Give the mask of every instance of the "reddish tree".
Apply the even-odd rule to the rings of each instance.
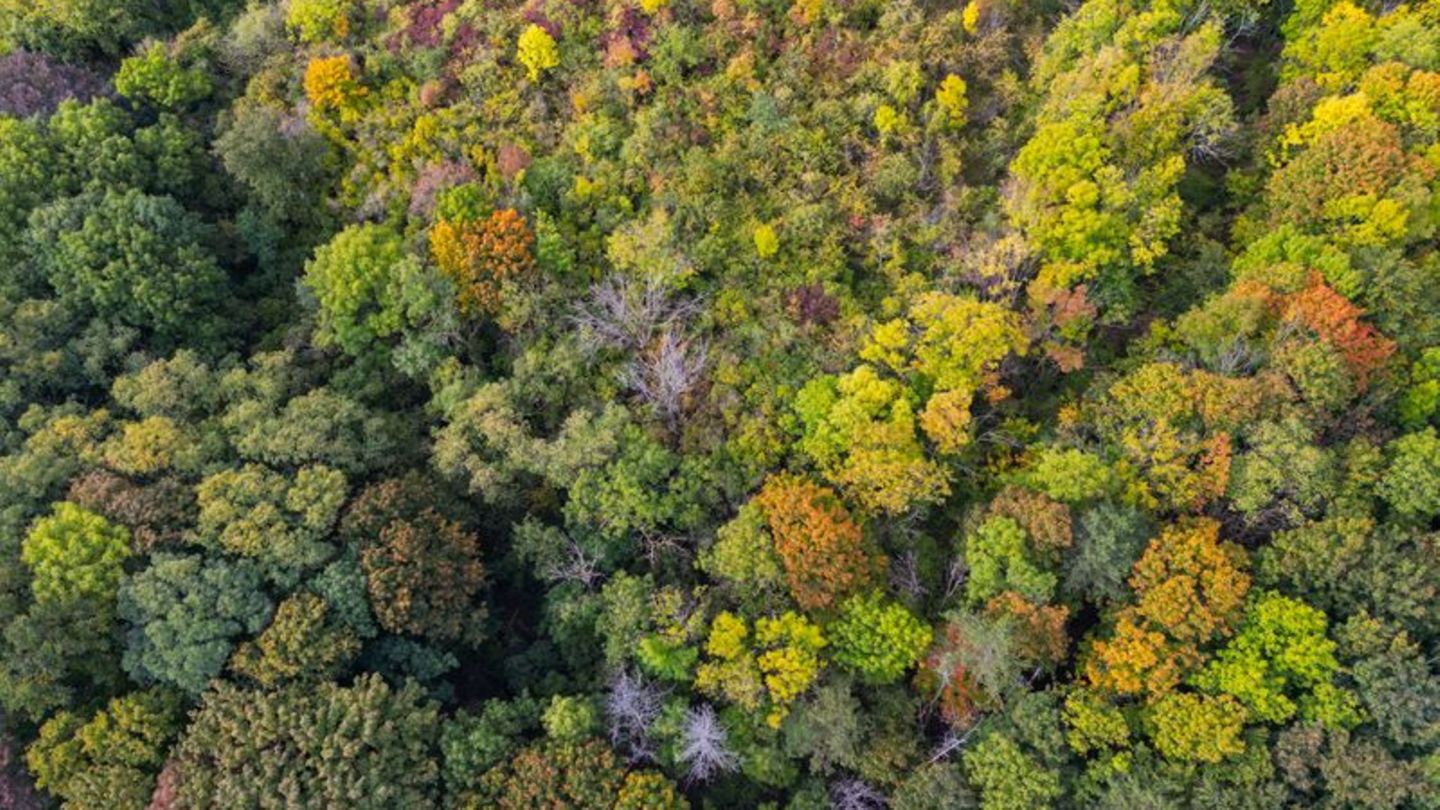
[[[1395,353],[1396,344],[1369,324],[1361,321],[1365,311],[1325,284],[1319,273],[1313,273],[1306,289],[1287,297],[1284,303],[1285,316],[1299,322],[1339,350],[1359,388],[1363,390],[1368,385],[1369,377]]]
[[[466,531],[459,522],[442,514],[430,497],[431,487],[419,475],[372,484],[355,500],[342,524],[342,534],[358,546],[372,606],[381,625],[392,632],[410,633],[442,640],[477,640],[485,610],[475,602],[486,575],[480,560],[478,536]]]
[[[776,551],[782,562],[791,591],[798,605],[807,610],[829,608],[839,599],[862,590],[872,583],[884,567],[883,557],[867,549],[860,526],[854,522],[834,491],[796,476],[778,475],[770,478],[755,499],[768,520]]]
[[[490,315],[498,312],[502,304],[502,284],[526,278],[534,271],[535,263],[531,251],[534,237],[521,215],[512,208],[493,211],[487,219],[471,221],[440,220],[430,233],[430,246],[437,265],[456,285],[459,304],[464,311],[473,315]]]

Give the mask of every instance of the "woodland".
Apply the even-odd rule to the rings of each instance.
[[[1440,809],[1440,0],[0,0],[0,810],[637,810]]]

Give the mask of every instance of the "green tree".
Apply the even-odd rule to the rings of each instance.
[[[28,238],[38,268],[63,299],[82,305],[100,316],[146,329],[173,340],[203,338],[226,286],[225,276],[207,246],[210,237],[207,226],[172,198],[150,196],[134,189],[124,192],[91,192],[59,201],[32,213]]]
[[[1251,600],[1239,631],[1194,680],[1198,687],[1236,697],[1253,718],[1282,724],[1299,712],[1304,720],[1319,721],[1334,727],[1346,727],[1360,721],[1355,699],[1332,682],[1339,670],[1334,643],[1326,637],[1326,615],[1308,605],[1273,592],[1266,592]]]
[[[522,746],[523,737],[541,728],[542,704],[533,698],[522,697],[511,700],[492,699],[481,704],[476,711],[461,710],[444,723],[439,744],[443,757],[443,773],[447,796],[458,804],[479,802],[478,792],[483,775],[499,765]]]
[[[120,584],[125,560],[130,556],[130,534],[124,527],[111,524],[102,517],[69,502],[63,502],[55,505],[50,515],[36,521],[22,544],[22,558],[33,572],[31,587],[37,601],[48,602],[87,601],[102,608],[112,604]]]
[[[50,182],[53,161],[52,146],[40,126],[35,122],[0,116],[0,224],[0,255],[6,269],[0,272],[0,288],[9,295],[16,294],[11,285],[21,288],[23,279],[10,268],[19,260],[24,244],[23,236],[30,212],[48,199],[52,193]]]
[[[117,92],[135,101],[144,101],[165,109],[183,108],[206,98],[212,92],[213,86],[209,75],[203,66],[185,67],[162,44],[153,43],[135,55],[122,61],[114,79]]]
[[[38,786],[61,799],[66,810],[103,810],[147,806],[159,771],[165,760],[171,743],[182,729],[183,713],[179,695],[166,689],[153,689],[120,696],[86,720],[70,712],[59,712],[41,727],[38,739],[27,749],[26,760]]]
[[[405,255],[403,241],[395,230],[387,226],[368,224],[348,227],[317,250],[306,266],[304,282],[319,304],[316,342],[323,346],[335,346],[352,355],[363,356],[380,348],[382,340],[398,334],[404,325],[403,294],[399,270]]]
[[[56,709],[74,706],[116,693],[124,685],[124,676],[120,668],[120,654],[112,640],[114,625],[113,611],[100,609],[88,602],[39,605],[8,623],[0,637],[0,703],[8,715],[38,722]]]
[[[130,628],[123,661],[126,669],[137,681],[169,683],[195,695],[203,691],[211,679],[220,673],[239,638],[259,632],[270,618],[272,604],[263,591],[260,574],[251,561],[157,553],[146,568],[125,581],[119,592],[119,615]]]
[[[1051,807],[1062,794],[1059,774],[1041,764],[1028,754],[1008,735],[1001,733],[991,733],[965,751],[963,762],[971,783],[980,790],[982,810],[1004,810]]]
[[[877,591],[866,595],[852,597],[842,605],[840,619],[827,628],[835,660],[843,666],[857,673],[867,683],[882,685],[896,682],[919,661],[932,642],[932,631],[903,605],[885,602]]]
[[[439,766],[434,754],[440,726],[436,708],[414,683],[395,690],[378,676],[367,674],[346,688],[332,683],[289,686],[273,691],[246,691],[222,682],[206,695],[175,750],[178,806],[196,807],[323,808],[343,805],[369,810],[385,808],[437,806],[439,799]]]
[[[1378,493],[1402,519],[1413,521],[1427,521],[1440,513],[1440,437],[1432,427],[1406,435],[1392,441],[1388,446],[1389,465],[1377,487]]]
[[[965,585],[967,596],[973,603],[985,602],[1005,591],[1014,591],[1039,602],[1049,601],[1058,581],[1055,574],[1047,570],[1036,558],[1025,530],[1012,517],[998,516],[987,520],[965,538],[965,557],[971,571]]]

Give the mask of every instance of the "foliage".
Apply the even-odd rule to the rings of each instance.
[[[1152,735],[1157,750],[1165,757],[1177,760],[1215,763],[1242,752],[1244,747],[1241,731],[1246,715],[1244,708],[1228,695],[1212,697],[1187,693],[1172,693],[1160,698],[1147,710],[1147,720],[1153,726]]]
[[[192,555],[156,554],[148,567],[123,582],[118,595],[118,614],[130,629],[124,660],[125,670],[141,683],[159,681],[198,695],[225,665],[239,636],[257,633],[269,620],[272,605],[262,589],[260,574],[251,562]]]
[[[207,693],[175,750],[179,806],[245,805],[259,807],[323,807],[343,803],[362,808],[431,805],[438,799],[439,768],[432,752],[440,729],[436,709],[413,683],[395,690],[372,674],[347,687],[324,682],[317,687],[291,686],[274,691],[249,692],[224,683]],[[327,752],[348,751],[350,755],[338,758]]]
[[[511,759],[486,773],[481,782],[481,790],[487,801],[484,805],[509,810],[538,806],[581,807],[604,805],[614,801],[624,782],[625,774],[612,752],[597,739],[578,743],[544,743],[524,748]]]
[[[873,593],[852,597],[841,606],[841,617],[827,629],[836,662],[858,673],[864,681],[880,685],[896,682],[916,663],[930,645],[933,633],[902,605],[885,604],[880,594]]]
[[[36,521],[22,543],[22,558],[32,571],[31,589],[36,600],[42,602],[68,602],[87,601],[95,605],[109,605],[119,588],[124,562],[130,555],[130,535],[123,527],[113,525],[100,516],[67,501],[55,505],[51,515]]]
[[[787,612],[776,618],[757,618],[752,629],[744,620],[726,611],[716,616],[705,644],[707,659],[696,671],[695,684],[703,693],[726,699],[749,711],[769,707],[763,718],[770,727],[777,728],[788,713],[793,702],[807,691],[819,675],[822,667],[820,651],[829,644],[821,629],[799,614]]]
[[[1440,253],[1440,19],[1431,3],[1120,0],[918,2],[488,3],[471,0],[0,0],[0,807],[778,807],[782,809],[1440,807],[1440,532]],[[15,767],[26,749],[38,788]]]
[[[1120,694],[1162,695],[1178,684],[1183,675],[1201,662],[1200,646],[1219,636],[1229,635],[1237,624],[1251,580],[1245,572],[1246,556],[1241,548],[1218,540],[1219,525],[1206,519],[1166,528],[1154,539],[1136,564],[1130,582],[1138,601],[1118,611],[1112,635],[1095,643],[1085,669],[1092,686]]]
[[[892,514],[902,513],[917,504],[938,500],[949,492],[946,470],[925,457],[917,432],[917,415],[908,394],[899,382],[881,377],[871,365],[859,365],[854,371],[839,377],[822,376],[808,382],[795,399],[795,409],[806,427],[800,446],[825,472],[826,476],[867,509]]]
[[[350,505],[340,531],[360,548],[360,558],[376,619],[388,630],[428,636],[442,640],[477,640],[483,631],[484,608],[474,603],[486,575],[479,558],[479,539],[454,520],[442,515],[427,493],[427,484],[417,477],[379,482],[366,488]]]
[[[1268,591],[1255,598],[1247,608],[1245,620],[1238,633],[1195,678],[1197,686],[1233,696],[1243,704],[1250,716],[1273,723],[1282,723],[1301,711],[1304,719],[1342,728],[1360,721],[1353,697],[1344,694],[1332,681],[1340,666],[1334,655],[1335,643],[1327,638],[1324,614],[1298,601]]]
[[[404,254],[400,236],[391,229],[375,224],[349,227],[317,250],[306,266],[304,282],[315,295],[320,308],[317,341],[322,345],[334,345],[354,355],[362,355],[372,350],[381,339],[394,335],[402,328],[403,318],[401,281],[397,268]]]
[[[517,42],[517,60],[525,67],[532,82],[538,80],[543,73],[558,66],[560,62],[555,40],[548,31],[538,25],[531,24],[521,34]]]
[[[116,91],[127,98],[148,102],[162,108],[182,108],[202,100],[212,92],[211,80],[207,72],[201,67],[184,67],[166,51],[165,47],[157,43],[151,45],[142,52],[123,61],[115,77]]]
[[[59,200],[33,213],[28,236],[38,268],[59,295],[98,314],[172,338],[193,330],[222,294],[226,279],[206,244],[209,237],[205,224],[170,197],[150,196],[134,188],[124,192],[89,193]]]
[[[777,476],[769,479],[755,500],[768,522],[776,553],[780,560],[793,597],[803,609],[827,608],[844,596],[861,591],[869,584],[883,563],[865,546],[861,528],[852,519],[833,491],[800,478]]]
[[[1049,807],[1061,794],[1059,775],[1039,764],[1021,749],[1013,739],[1005,734],[989,734],[968,750],[964,757],[964,763],[971,782],[979,789],[983,810],[1004,810],[1024,808]]]
[[[229,665],[235,672],[266,688],[273,688],[289,681],[320,682],[343,671],[359,652],[360,643],[354,633],[333,621],[330,608],[324,600],[310,593],[302,593],[290,597],[279,604],[269,625],[252,641],[243,643],[236,651]]]
[[[176,694],[165,689],[154,689],[118,697],[87,720],[65,711],[54,716],[43,725],[38,737],[25,754],[37,785],[63,800],[65,808],[108,808],[146,805],[168,748],[182,727],[181,703]]]
[[[504,285],[524,281],[533,273],[535,265],[531,250],[535,238],[519,213],[511,208],[493,211],[487,219],[473,221],[441,219],[432,229],[429,237],[432,256],[442,272],[455,284],[461,310],[476,315],[494,315],[500,310]]]

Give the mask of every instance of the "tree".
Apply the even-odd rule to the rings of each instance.
[[[1016,644],[1013,623],[974,613],[956,612],[949,615],[922,667],[917,683],[919,690],[937,702],[943,719],[956,729],[969,729],[981,713],[998,708],[1007,694],[1020,681],[1022,661],[1015,653]]]
[[[1332,682],[1339,671],[1334,642],[1326,637],[1326,616],[1308,605],[1273,592],[1265,592],[1250,601],[1240,631],[1193,680],[1197,687],[1235,697],[1253,718],[1272,723],[1283,723],[1299,713],[1306,721],[1318,721],[1332,727],[1347,727],[1361,720],[1354,697]]]
[[[437,709],[414,683],[394,690],[377,675],[366,675],[347,688],[331,683],[289,686],[273,691],[247,691],[222,682],[206,695],[175,751],[179,807],[248,806],[260,808],[351,806],[364,809],[431,806],[438,804],[440,767],[433,755],[439,732]]]
[[[87,720],[69,712],[60,712],[42,726],[37,740],[27,749],[27,762],[38,786],[63,800],[66,810],[105,810],[122,807],[144,807],[148,802],[168,748],[182,727],[182,704],[178,694],[164,689],[155,689],[119,696]]]
[[[957,129],[963,127],[966,122],[969,105],[966,82],[960,77],[949,73],[939,85],[935,94],[935,102],[942,114],[941,118],[948,127]],[[967,13],[971,10],[967,6]]]
[[[521,215],[513,209],[497,209],[484,220],[439,220],[432,229],[429,237],[432,255],[440,269],[455,285],[461,310],[473,316],[496,315],[502,307],[504,286],[527,280],[534,272],[535,264],[531,249],[535,239]]]
[[[264,104],[240,103],[234,107],[230,118],[214,142],[214,148],[226,170],[247,188],[255,201],[279,221],[306,225],[325,220],[325,215],[318,196],[331,185],[331,152],[328,143],[302,118],[284,113]]]
[[[403,479],[391,479],[368,486],[352,503],[341,525],[342,535],[359,548],[371,603],[380,624],[388,630],[431,637],[438,640],[476,641],[482,636],[485,609],[475,602],[486,577],[479,556],[479,538],[439,511],[424,480],[414,476]]]
[[[159,14],[162,8],[151,4],[127,2],[105,2],[101,0],[64,0],[60,2],[33,4],[16,0],[5,0],[0,6],[0,17],[7,45],[20,45],[74,57],[87,55],[118,56],[128,44],[155,30],[156,24],[164,20]]]
[[[519,810],[536,807],[588,807],[607,806],[615,800],[624,782],[625,773],[611,751],[597,739],[580,743],[543,743],[524,748],[511,759],[487,772],[481,780],[481,793],[486,803],[471,803],[470,807],[494,807],[500,810]]]
[[[715,617],[704,648],[708,658],[696,669],[695,688],[705,694],[725,699],[748,711],[769,708],[763,718],[769,727],[778,728],[796,699],[805,693],[820,675],[822,664],[820,651],[829,644],[821,629],[801,615],[788,611],[775,618],[762,617],[754,623],[753,633],[743,618],[724,611]]]
[[[348,227],[318,249],[306,265],[304,283],[315,296],[319,306],[316,342],[323,346],[337,346],[351,355],[362,356],[376,349],[381,340],[397,334],[403,328],[402,292],[398,267],[405,254],[400,234],[387,226],[368,224]]]
[[[735,517],[717,530],[714,544],[702,552],[697,562],[698,567],[734,591],[742,601],[762,601],[773,595],[783,594],[786,587],[785,570],[768,529],[768,521],[757,500],[753,499],[740,507]]]
[[[1219,524],[1202,518],[1169,527],[1153,540],[1137,563],[1129,583],[1136,593],[1136,605],[1118,611],[1112,637],[1096,641],[1086,664],[1087,677],[1094,686],[1121,694],[1163,694],[1173,688],[1184,674],[1202,662],[1201,645],[1230,634],[1239,620],[1251,579],[1245,572],[1247,557],[1241,548],[1218,540]]]
[[[1428,427],[1421,431],[1408,434],[1392,441],[1387,447],[1390,460],[1389,465],[1377,487],[1378,494],[1389,503],[1400,518],[1413,522],[1428,521],[1440,512],[1440,437],[1433,428]]]
[[[559,66],[559,56],[554,38],[543,28],[532,23],[522,32],[517,42],[517,60],[526,68],[529,78],[533,82],[538,81],[542,73]]]
[[[0,222],[5,226],[0,238],[0,256],[8,265],[18,260],[25,245],[23,237],[30,212],[47,200],[50,194],[52,146],[39,126],[32,122],[6,116],[0,118]],[[0,288],[9,291],[10,286],[21,284],[21,279],[8,268],[0,276]],[[0,58],[12,59],[14,55]]]
[[[73,98],[82,103],[107,91],[106,79],[85,68],[64,63],[44,54],[23,50],[13,50],[0,59],[0,112],[16,119],[47,118],[62,101]]]
[[[346,495],[345,475],[322,465],[304,466],[291,478],[261,465],[249,464],[210,475],[195,488],[199,511],[195,538],[204,546],[254,559],[260,564],[269,579],[287,586],[329,560],[336,551],[326,539],[336,522]]]
[[[350,35],[352,19],[355,9],[352,0],[297,0],[289,4],[285,22],[288,29],[295,33],[300,41],[306,43],[331,42],[345,39]]]
[[[57,201],[32,213],[28,237],[36,263],[47,280],[64,299],[80,304],[102,317],[112,317],[125,324],[151,330],[172,341],[197,334],[204,336],[206,319],[212,316],[225,288],[225,277],[207,246],[210,236],[206,225],[171,197],[155,197],[134,190],[91,192]]]
[[[129,532],[72,503],[62,502],[54,506],[51,515],[36,521],[22,544],[22,558],[33,572],[31,587],[37,602],[67,602],[83,601],[103,609],[112,604],[123,574],[123,564],[131,553]]]
[[[446,796],[457,805],[479,802],[478,793],[484,774],[495,768],[521,748],[525,737],[540,728],[542,708],[540,702],[527,696],[510,700],[494,699],[486,701],[475,711],[461,710],[443,724],[440,740]]]
[[[764,513],[792,595],[803,609],[827,608],[844,596],[864,590],[884,566],[884,559],[866,547],[860,526],[853,521],[833,491],[795,476],[780,475],[769,478],[754,501]]]
[[[614,804],[615,810],[686,810],[691,806],[672,782],[659,772],[646,770],[628,772]]]
[[[138,54],[123,60],[115,77],[116,92],[132,100],[148,102],[163,109],[173,109],[186,107],[204,99],[212,93],[213,87],[209,75],[203,67],[186,67],[161,44],[153,43]]]
[[[1143,551],[1151,530],[1143,513],[1138,510],[1108,502],[1103,502],[1081,513],[1077,522],[1074,544],[1066,555],[1061,567],[1061,591],[1067,595],[1084,598],[1095,603],[1117,603],[1127,597],[1126,576]]]
[[[342,120],[358,117],[361,104],[368,94],[368,89],[357,81],[351,58],[345,55],[337,56],[312,58],[307,65],[303,81],[306,97],[315,108],[321,111],[338,113]]]
[[[1336,515],[1276,534],[1272,543],[1257,554],[1257,581],[1301,599],[1330,615],[1341,617],[1365,612],[1405,625],[1412,633],[1422,632],[1431,620],[1433,599],[1440,590],[1440,566],[1418,551],[1414,544],[1422,541],[1405,528],[1379,525],[1367,517]]]
[[[912,396],[898,381],[882,378],[872,365],[862,365],[841,377],[821,376],[809,381],[796,397],[793,405],[806,430],[798,446],[818,464],[828,478],[868,510],[901,515],[915,505],[936,502],[949,493],[948,471],[926,457],[917,432],[917,422]]]
[[[35,789],[31,777],[18,761],[13,740],[7,736],[0,744],[0,806],[10,810],[42,810],[49,805]]]
[[[38,723],[53,711],[115,694],[124,684],[119,652],[112,640],[115,614],[86,601],[38,605],[28,612],[9,621],[0,637],[0,702],[9,717],[20,717]]]
[[[1156,748],[1165,757],[1176,760],[1216,763],[1227,757],[1239,754],[1245,749],[1241,734],[1247,714],[1239,702],[1227,695],[1216,697],[1186,693],[1172,693],[1163,696],[1147,709],[1146,716]]]
[[[1059,774],[1045,767],[1029,755],[1008,735],[1001,733],[991,733],[970,747],[964,755],[964,766],[972,784],[980,790],[982,810],[1021,810],[1025,808],[1050,807],[1062,794]]]
[[[280,603],[268,627],[252,641],[247,641],[237,649],[230,662],[231,669],[265,688],[273,688],[291,681],[313,684],[341,674],[359,653],[360,642],[355,633],[337,622],[325,600],[311,593],[299,593]]]
[[[130,676],[143,683],[158,681],[176,686],[198,695],[223,668],[238,638],[259,632],[270,618],[272,604],[263,591],[258,569],[251,561],[188,555],[154,554],[149,566],[121,584],[117,612],[130,628],[123,663]]]
[[[864,682],[881,685],[897,682],[919,660],[932,643],[932,631],[903,606],[895,603],[886,604],[878,591],[866,595],[854,596],[842,604],[840,619],[828,628],[834,659],[843,666],[858,673]]]
[[[687,768],[687,777],[693,782],[702,783],[737,770],[739,766],[738,759],[728,744],[728,733],[709,703],[696,708],[688,709],[685,714],[680,737],[680,747],[676,755],[676,760]]]
[[[335,468],[351,476],[369,473],[402,463],[413,446],[414,427],[394,414],[368,406],[356,398],[325,386],[292,397],[278,381],[261,379],[254,381],[261,387],[254,395],[238,393],[220,421],[240,458],[275,467],[302,467],[313,464]],[[237,382],[233,376],[226,381]]]
[[[1229,97],[1204,75],[1221,49],[1221,28],[1208,13],[1193,21],[1172,7],[1097,0],[1084,4],[1053,31],[1035,65],[1031,81],[1045,92],[1034,132],[1010,165],[1013,184],[1005,200],[1005,213],[1043,263],[1030,291],[1031,304],[1038,309],[1058,301],[1058,294],[1085,283],[1094,299],[1121,316],[1131,311],[1136,277],[1151,272],[1181,229],[1183,206],[1178,190],[1188,154],[1214,152],[1232,123]],[[1159,48],[1165,58],[1152,58]]]
[[[880,323],[872,332],[869,344],[861,350],[862,358],[888,367],[900,374],[912,373],[918,376],[917,387],[937,393],[980,390],[998,370],[999,363],[1011,354],[1024,355],[1029,345],[1017,314],[997,304],[941,293],[924,293],[911,305],[908,318]]]
[[[597,714],[594,704],[585,696],[571,696],[557,695],[552,697],[541,716],[541,722],[548,737],[557,741],[575,743],[592,736],[597,729]]]
[[[970,570],[966,585],[966,595],[973,603],[985,602],[1004,591],[1015,591],[1036,601],[1049,601],[1058,581],[1056,576],[1041,565],[1031,550],[1027,533],[1011,517],[997,516],[987,520],[965,538],[965,558]]]

